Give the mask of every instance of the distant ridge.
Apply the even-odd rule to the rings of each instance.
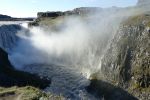
[[[5,15],[0,14],[0,19],[5,18],[13,18],[11,16]]]
[[[92,12],[94,12],[102,10],[102,8],[96,7],[82,7],[78,8],[75,8],[75,9],[63,12],[61,11],[55,11],[49,12],[51,11],[43,12],[38,12],[37,15],[38,18],[45,17],[55,17],[62,16],[75,15],[82,15]]]
[[[14,18],[10,16],[6,15],[0,14],[0,21],[33,21],[35,19],[33,18]]]

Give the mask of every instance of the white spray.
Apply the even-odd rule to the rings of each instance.
[[[111,39],[116,32],[119,27],[120,23],[131,15],[131,12],[133,13],[133,11],[130,12],[124,11],[123,10],[119,11],[110,9],[105,10],[107,11],[97,12],[97,13],[93,15],[89,15],[85,18],[73,16],[74,17],[66,17],[63,24],[64,29],[60,31],[44,31],[42,28],[38,27],[31,28],[29,32],[24,30],[18,32],[19,37],[22,38],[22,39],[14,49],[12,54],[10,58],[12,62],[18,69],[22,69],[24,67],[28,65],[35,64],[51,64],[65,66],[75,68],[82,73],[88,77],[90,76],[90,74],[100,69],[101,65],[101,58],[107,48],[108,45]],[[115,15],[113,14],[116,13]]]

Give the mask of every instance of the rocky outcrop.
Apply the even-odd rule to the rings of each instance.
[[[135,16],[131,18],[130,18],[125,22],[123,24],[118,31],[111,42],[111,43],[102,60],[102,63],[100,73],[101,78],[98,78],[104,80],[108,82],[121,87],[127,90],[135,96],[143,100],[149,100],[150,98],[150,49],[150,15],[146,14],[144,15]]]
[[[5,51],[0,48],[0,81],[1,79],[0,83],[0,87],[4,87],[19,86],[33,86],[37,87],[42,88],[42,89],[46,87],[50,84],[50,80],[46,79],[42,79],[38,76],[34,74],[26,73],[28,72],[19,71],[15,69],[14,68],[11,64],[8,59],[8,55]]]

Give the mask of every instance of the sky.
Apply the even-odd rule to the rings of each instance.
[[[121,7],[132,6],[136,4],[137,0],[0,0],[0,14],[11,15],[9,16],[16,17],[36,17],[37,13],[38,12],[55,11],[62,11],[71,10],[78,7],[101,7],[105,8],[114,6]]]

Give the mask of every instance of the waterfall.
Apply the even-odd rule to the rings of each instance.
[[[93,15],[88,17],[88,21],[81,18],[71,16],[73,17],[66,18],[61,29],[57,31],[49,30],[45,30],[45,28],[39,27],[28,28],[29,31],[22,31],[18,32],[19,39],[21,38],[11,52],[11,54],[9,57],[11,62],[17,69],[27,71],[38,74],[42,77],[45,76],[51,79],[50,87],[46,87],[45,91],[51,92],[55,94],[61,94],[69,98],[77,100],[85,98],[89,98],[93,100],[94,97],[87,93],[85,89],[90,83],[89,77],[94,73],[101,70],[101,60],[105,51],[108,47],[111,40],[118,29],[120,24],[125,18],[122,14],[122,12],[118,12],[115,16],[114,13],[116,11],[110,11],[102,13],[97,15]],[[26,26],[22,25],[26,28]],[[128,16],[128,13],[126,12]]]
[[[0,47],[4,49],[4,50],[8,52],[9,51],[11,50],[16,43],[18,39],[17,35],[16,35],[19,30],[21,30],[21,26],[19,25],[14,24],[10,24],[8,25],[0,25]]]

